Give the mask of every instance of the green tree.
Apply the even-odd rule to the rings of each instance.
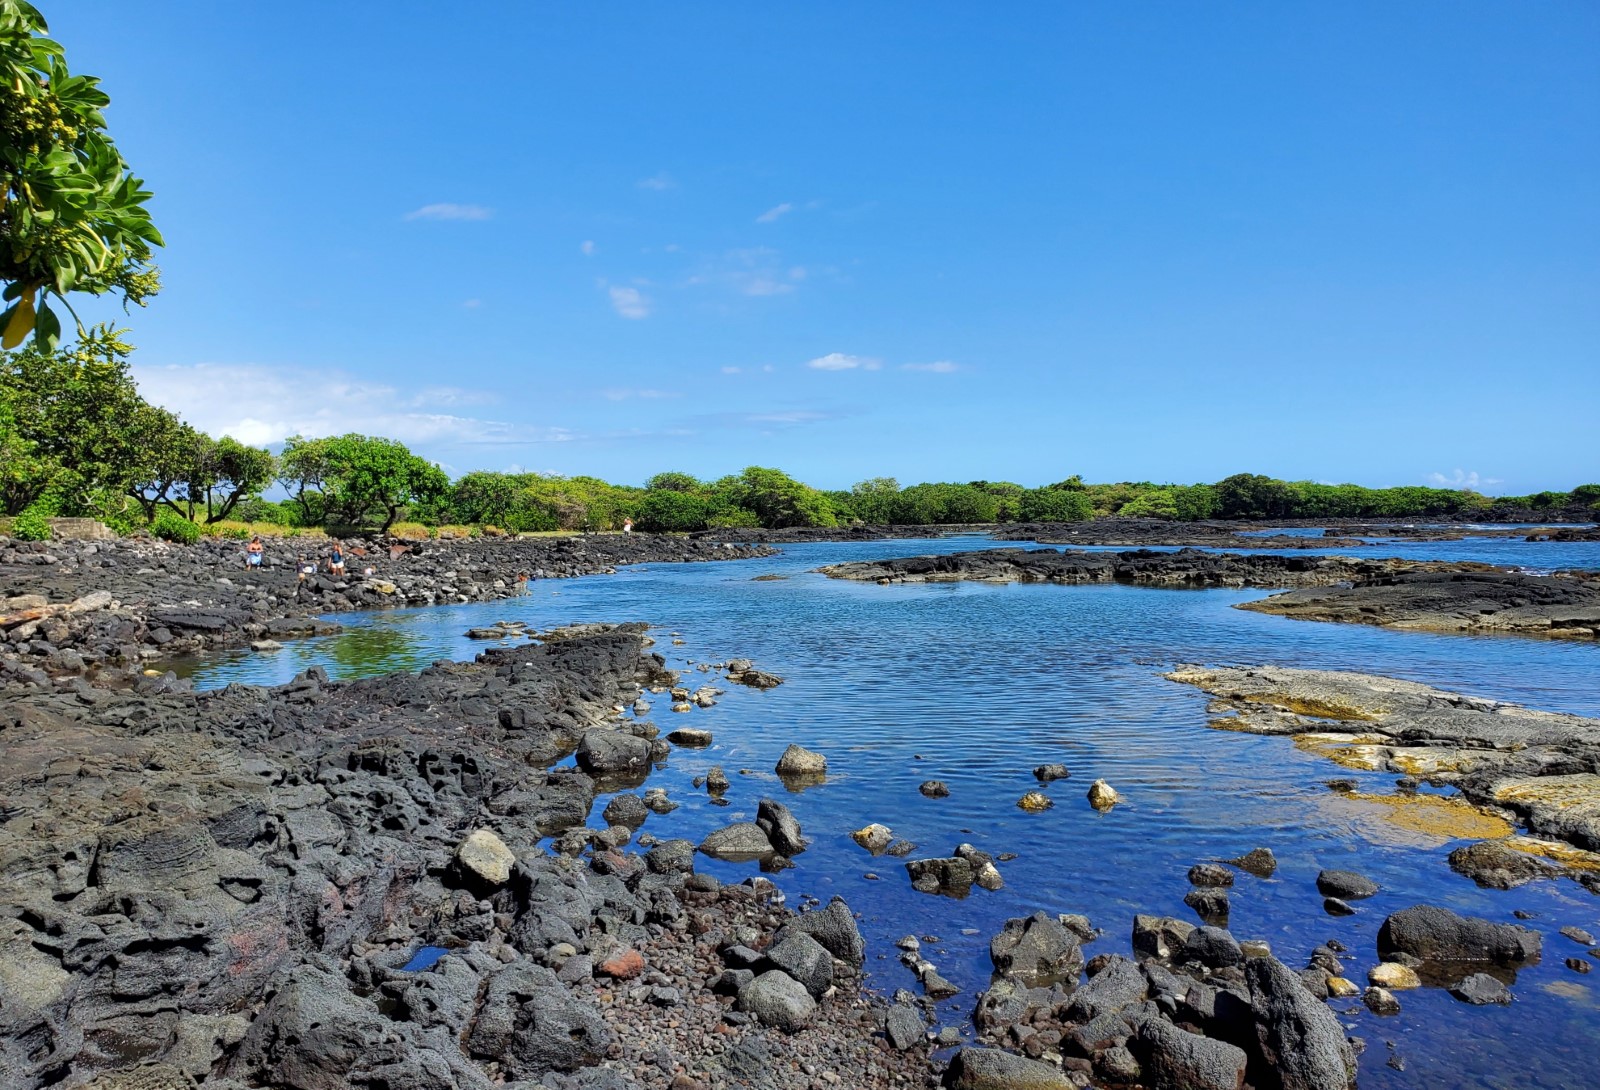
[[[678,490],[653,488],[648,490],[638,505],[639,529],[656,532],[689,532],[706,528],[710,509],[707,501],[699,496]]]
[[[895,498],[901,490],[898,481],[891,477],[877,477],[858,482],[852,486],[847,506],[854,517],[866,523],[881,525],[891,522]]]
[[[152,248],[163,243],[144,205],[151,195],[131,172],[107,132],[102,110],[110,101],[94,77],[70,74],[60,44],[42,35],[49,31],[37,8],[23,0],[0,0],[0,283],[4,283],[3,300],[10,304],[0,316],[0,346],[14,349],[31,335],[45,352],[56,348],[62,323],[48,303],[53,295],[71,310],[65,296],[74,292],[121,295],[124,303],[142,303],[159,288],[158,272],[151,263]]]
[[[1257,474],[1236,474],[1216,483],[1215,488],[1219,516],[1223,518],[1271,518],[1292,517],[1295,505],[1296,494],[1285,482]]]
[[[645,482],[646,491],[670,491],[682,493],[697,493],[704,487],[698,479],[687,473],[669,471],[656,474]]]
[[[36,341],[18,351],[0,353],[0,389],[6,398],[12,445],[24,453],[18,464],[7,464],[4,471],[7,511],[12,514],[48,493],[54,497],[52,513],[100,516],[129,493],[135,482],[149,476],[149,460],[176,418],[149,404],[139,394],[125,363],[131,347],[119,339],[122,333],[102,326],[75,344],[49,351]]]
[[[1093,517],[1094,509],[1087,492],[1082,490],[1054,487],[1027,490],[1018,501],[1020,519],[1029,522],[1050,522],[1083,521]]]
[[[837,525],[837,517],[831,505],[823,494],[776,469],[751,466],[732,481],[729,490],[734,506],[753,512],[759,519],[762,526],[772,528]]]
[[[387,531],[407,505],[439,501],[447,494],[451,483],[441,469],[415,454],[396,440],[352,434],[310,441],[296,435],[286,442],[278,478],[299,507],[301,516],[308,522],[318,516],[329,525],[360,526],[375,514],[382,513],[380,531]]]

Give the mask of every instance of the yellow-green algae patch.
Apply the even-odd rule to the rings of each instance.
[[[1552,861],[1567,869],[1591,872],[1600,872],[1600,853],[1587,851],[1562,842],[1545,840],[1518,834],[1511,837],[1505,842],[1508,848]]]
[[[1419,794],[1380,795],[1357,792],[1341,792],[1333,797],[1366,805],[1386,823],[1404,831],[1440,841],[1502,839],[1512,835],[1514,827],[1507,819],[1457,798]]]

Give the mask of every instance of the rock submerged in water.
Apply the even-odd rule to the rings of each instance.
[[[701,853],[721,860],[735,862],[750,862],[773,854],[774,846],[761,826],[753,822],[742,822],[726,826],[709,834],[703,839],[698,848]]]
[[[1425,961],[1487,962],[1507,967],[1515,967],[1539,959],[1542,943],[1539,932],[1520,926],[1461,916],[1448,909],[1435,906],[1417,906],[1390,915],[1380,929],[1377,940],[1378,952],[1386,957],[1400,952]]]
[[[1033,771],[1034,777],[1042,783],[1049,783],[1057,780],[1069,778],[1071,774],[1066,765],[1059,763],[1038,765]]]
[[[674,730],[667,735],[667,740],[676,745],[687,748],[701,748],[709,746],[713,743],[713,735],[711,731],[697,728],[679,728]]]
[[[854,831],[850,835],[855,842],[863,848],[876,855],[888,848],[893,838],[891,830],[886,826],[874,823]]]
[[[1098,811],[1103,812],[1109,811],[1121,801],[1121,795],[1103,779],[1097,779],[1091,785],[1087,795],[1089,801],[1092,807]]]
[[[950,795],[949,787],[943,781],[935,780],[928,780],[919,785],[919,793],[928,798],[944,798]]]
[[[1269,848],[1260,847],[1251,850],[1243,856],[1225,861],[1259,878],[1272,878],[1278,865],[1275,856]]]
[[[1407,990],[1420,988],[1422,983],[1416,971],[1410,967],[1396,962],[1383,962],[1369,970],[1368,977],[1370,985],[1389,990]]]
[[[1317,889],[1326,897],[1334,897],[1343,900],[1352,900],[1368,898],[1376,894],[1379,889],[1378,885],[1370,879],[1358,873],[1344,870],[1325,870],[1320,872],[1316,880]]]
[[[905,865],[914,889],[920,892],[933,893],[960,898],[968,894],[974,881],[973,867],[968,860],[958,857],[909,860]]]
[[[1450,994],[1459,1000],[1472,1005],[1509,1005],[1514,998],[1503,982],[1485,973],[1476,973],[1468,976],[1450,989]]]
[[[1041,792],[1031,791],[1023,795],[1016,804],[1019,808],[1031,813],[1041,812],[1052,808],[1054,804],[1052,800]]]
[[[774,769],[780,777],[793,778],[809,778],[826,776],[827,762],[825,756],[795,744],[790,744],[780,757]]]

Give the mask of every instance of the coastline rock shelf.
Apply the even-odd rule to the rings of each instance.
[[[1255,587],[1323,587],[1345,581],[1373,579],[1404,572],[1495,572],[1490,565],[1467,562],[1421,562],[1399,559],[1372,559],[1332,556],[1296,556],[1219,553],[1187,548],[1172,552],[1137,550],[1114,552],[1044,549],[999,549],[837,564],[819,569],[832,578],[874,582],[879,584],[959,581],[1049,583],[1070,585],[1119,584],[1174,588]]]
[[[1297,590],[1242,604],[1238,608],[1296,619],[1365,624],[1399,629],[1472,634],[1501,634],[1567,639],[1600,639],[1600,578],[1569,573],[1545,577],[1517,572],[1414,572],[1361,580],[1348,587]]]
[[[1451,853],[1451,866],[1487,887],[1506,888],[1565,873],[1600,893],[1600,823],[1600,720],[1529,709],[1518,705],[1443,691],[1421,684],[1367,674],[1272,667],[1210,667],[1185,665],[1166,675],[1171,680],[1198,687],[1212,696],[1213,728],[1263,734],[1291,735],[1312,741],[1314,749],[1347,766],[1395,772],[1435,786],[1456,788],[1468,803],[1517,818],[1544,841],[1518,836],[1486,840]]]
[[[1288,617],[1450,633],[1489,633],[1571,639],[1600,638],[1600,576],[1590,573],[1526,574],[1479,563],[1300,555],[1211,553],[1199,550],[1096,552],[1044,549],[1004,549],[837,564],[819,569],[830,577],[883,584],[958,581],[1048,583],[1068,585],[1117,584],[1165,588],[1296,588],[1286,593],[1242,604],[1238,608]]]
[[[773,548],[650,535],[604,535],[524,539],[489,539],[386,544],[344,544],[348,575],[315,574],[301,583],[296,558],[319,559],[330,543],[316,538],[271,539],[263,569],[246,570],[242,541],[206,541],[190,546],[147,540],[21,542],[0,540],[0,684],[13,677],[42,683],[46,675],[134,676],[149,659],[337,631],[338,627],[315,617],[333,612],[497,600],[520,595],[527,579],[562,578],[609,572],[628,564],[745,559],[773,554]]]
[[[612,737],[639,743],[649,759],[625,774],[637,785],[666,750],[647,723],[617,718],[616,706],[670,679],[659,657],[645,653],[641,625],[624,625],[383,678],[333,683],[314,668],[284,687],[148,693],[90,688],[14,695],[0,708],[0,1086],[26,1090],[55,1085],[136,1088],[357,1087],[366,1090],[489,1090],[495,1084],[613,1090],[665,1085],[673,1074],[635,1081],[667,1056],[692,1057],[696,1076],[719,1086],[760,1074],[760,1085],[800,1085],[802,1063],[848,1074],[861,1086],[915,1085],[927,1070],[925,1051],[880,1051],[871,1035],[885,1004],[860,995],[861,937],[843,901],[796,917],[764,878],[727,886],[695,870],[692,844],[639,836],[643,854],[622,851],[648,815],[645,806],[605,830],[584,828],[595,795],[618,785],[552,761]],[[921,1042],[923,1014],[914,1011],[906,1048]],[[554,834],[556,855],[538,846]]]

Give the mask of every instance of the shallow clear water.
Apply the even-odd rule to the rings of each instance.
[[[415,668],[441,658],[469,658],[484,646],[464,638],[466,628],[505,618],[540,627],[579,621],[645,620],[659,627],[657,648],[691,685],[721,679],[687,664],[743,656],[787,680],[766,693],[731,685],[716,707],[678,717],[652,697],[663,731],[688,722],[716,732],[710,750],[677,750],[649,783],[666,787],[682,808],[648,820],[647,832],[698,839],[723,823],[750,819],[765,793],[790,804],[814,843],[778,880],[792,896],[842,894],[863,917],[874,987],[917,987],[893,956],[893,940],[907,933],[938,936],[923,952],[966,992],[941,1006],[945,1024],[967,1025],[975,992],[988,984],[987,940],[1007,918],[1037,910],[1085,913],[1107,933],[1088,952],[1127,951],[1132,914],[1145,911],[1195,920],[1182,901],[1190,864],[1270,846],[1281,864],[1272,881],[1241,875],[1233,892],[1232,932],[1266,940],[1294,968],[1317,943],[1335,937],[1350,948],[1346,975],[1362,984],[1386,913],[1426,901],[1503,921],[1525,908],[1545,935],[1545,961],[1518,974],[1513,1008],[1468,1008],[1437,989],[1401,993],[1402,1014],[1380,1020],[1355,1001],[1335,1003],[1353,1033],[1366,1039],[1361,1082],[1367,1087],[1504,1087],[1588,1085],[1588,1054],[1600,1036],[1600,990],[1561,964],[1583,950],[1555,932],[1562,925],[1600,928],[1600,901],[1571,883],[1542,883],[1511,892],[1481,890],[1449,870],[1444,856],[1459,843],[1408,831],[1388,821],[1389,806],[1335,796],[1324,781],[1354,777],[1364,792],[1391,793],[1394,775],[1346,771],[1281,739],[1208,730],[1204,694],[1158,676],[1178,662],[1265,663],[1376,672],[1556,710],[1600,716],[1600,646],[1575,643],[1436,635],[1286,620],[1229,608],[1266,592],[975,584],[881,586],[828,580],[809,569],[843,560],[995,547],[986,537],[941,540],[797,545],[762,561],[624,568],[617,575],[535,583],[527,596],[507,602],[337,617],[347,632],[273,653],[218,656],[195,666],[198,685],[281,682],[312,663],[339,677]],[[901,860],[869,857],[847,833],[874,820],[921,845],[916,855],[947,855],[961,842],[1020,857],[1000,865],[1007,887],[955,900],[912,892]],[[1600,545],[1480,541],[1384,545],[1361,554],[1473,559],[1546,568],[1600,567]],[[1345,920],[1324,916],[1313,878],[1323,866],[1361,870],[1383,889]],[[770,770],[791,741],[826,753],[831,771],[825,785],[788,793]],[[1035,784],[1032,767],[1060,760],[1073,775],[1044,789],[1057,805],[1030,815],[1014,805]],[[729,807],[716,807],[688,781],[720,763],[733,781]],[[1094,778],[1106,778],[1127,800],[1106,815],[1090,809],[1083,795]],[[916,789],[927,778],[946,781],[950,798],[927,800]],[[741,878],[755,868],[704,862],[723,878]],[[1406,1070],[1385,1065],[1397,1052]]]

